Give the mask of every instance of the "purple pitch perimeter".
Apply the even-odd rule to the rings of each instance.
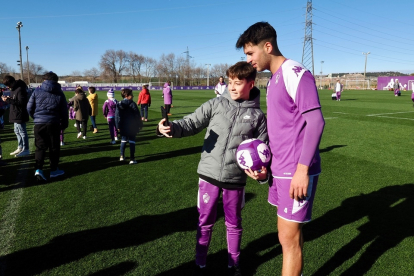
[[[413,88],[412,87],[408,87],[408,82],[409,80],[413,80],[414,82],[414,76],[389,76],[391,77],[385,76],[381,76],[383,77],[378,77],[377,88],[377,90],[382,90],[393,80],[394,82],[397,78],[399,82],[399,83],[403,85],[407,85],[406,88],[406,90],[413,90]]]

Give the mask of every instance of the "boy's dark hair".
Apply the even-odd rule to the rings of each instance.
[[[92,86],[87,89],[93,94],[95,93],[96,89],[96,88]]]
[[[56,83],[59,79],[59,77],[53,72],[51,71],[43,75],[43,80],[47,80],[56,81]]]
[[[122,90],[121,94],[122,98],[126,98],[128,96],[132,95],[132,90],[127,88],[126,88]]]
[[[241,62],[238,62],[232,66],[226,71],[226,75],[230,78],[237,78],[240,80],[245,79],[249,81],[255,80],[257,71],[256,70],[250,63],[243,61],[239,61]]]
[[[277,48],[277,41],[276,43],[277,35],[275,29],[267,22],[257,22],[251,26],[242,34],[240,36],[236,43],[236,48],[239,49],[243,48],[247,44],[257,45],[264,41],[269,42],[273,45],[272,46]]]
[[[15,83],[16,81],[14,77],[9,75],[6,75],[3,80],[3,84],[7,86],[8,87],[12,87]]]

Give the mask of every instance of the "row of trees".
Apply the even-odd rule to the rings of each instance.
[[[85,80],[91,82],[110,82],[114,83],[123,82],[140,83],[173,81],[175,85],[207,85],[207,76],[209,80],[209,85],[215,84],[220,76],[225,76],[226,71],[230,65],[228,64],[196,65],[194,61],[187,59],[182,56],[177,56],[173,53],[167,54],[162,54],[158,60],[138,54],[132,51],[128,52],[121,50],[107,50],[101,56],[98,67],[94,67],[82,71],[76,70],[67,76],[60,76],[60,79],[69,82]],[[30,82],[41,82],[41,76],[47,71],[43,66],[30,61],[28,69],[26,61],[23,64],[23,79],[28,82],[30,77]],[[20,70],[16,70],[4,63],[0,63],[0,78],[9,73],[20,78]]]

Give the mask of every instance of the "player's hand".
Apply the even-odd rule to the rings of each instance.
[[[289,195],[290,193],[290,198],[299,201],[303,200],[307,197],[311,196],[308,192],[309,179],[308,170],[308,166],[302,165],[303,164],[298,164],[297,169],[294,175],[293,176],[290,186]]]
[[[170,121],[169,126],[165,126],[163,125],[166,120],[164,117],[159,123],[158,125],[158,129],[160,133],[169,138],[172,138],[172,136],[170,135],[172,123]]]
[[[245,170],[245,173],[250,177],[255,180],[257,180],[259,181],[267,179],[267,171],[266,167],[263,167],[262,165],[262,169],[259,171],[254,171],[249,168],[248,170]]]

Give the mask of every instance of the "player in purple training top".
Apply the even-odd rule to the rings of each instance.
[[[303,240],[302,229],[303,223],[310,221],[313,202],[319,174],[321,173],[319,151],[318,149],[325,122],[322,113],[314,77],[302,64],[284,57],[277,46],[275,29],[266,22],[258,22],[247,29],[239,38],[236,44],[236,48],[243,48],[249,62],[259,71],[269,70],[273,73],[269,81],[267,91],[267,121],[270,147],[272,155],[271,171],[268,200],[270,204],[277,206],[279,240],[282,247],[283,255],[282,275],[301,275],[303,268]],[[264,169],[261,173],[249,171],[248,175],[254,179],[261,180],[267,178],[267,173]]]

